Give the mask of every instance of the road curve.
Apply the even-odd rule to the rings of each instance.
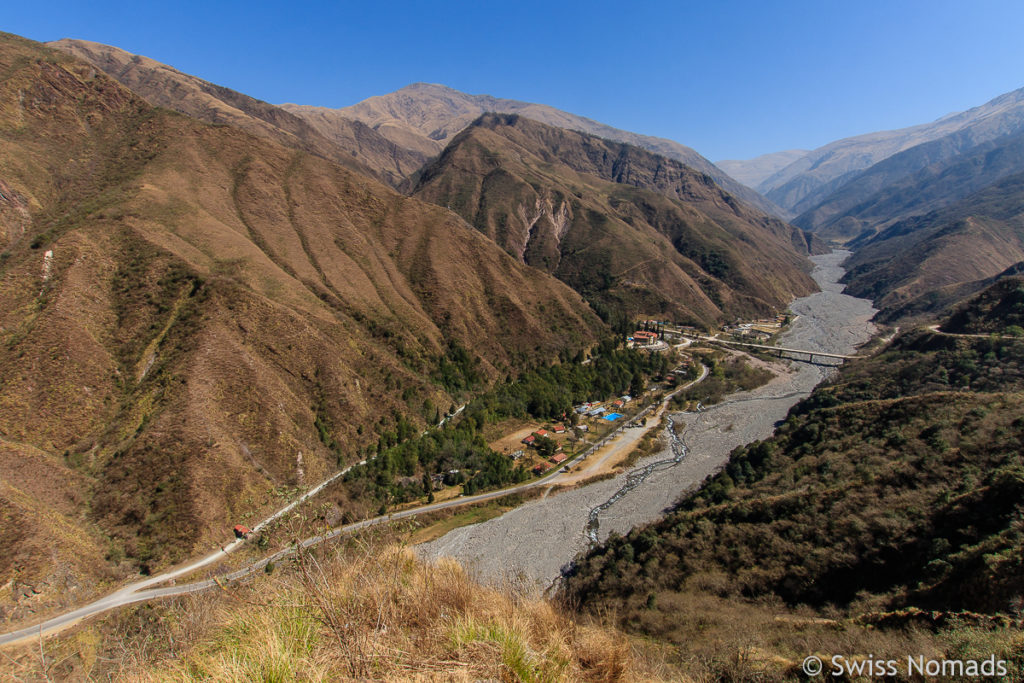
[[[191,573],[220,559],[242,546],[244,539],[237,539],[222,548],[186,565],[147,579],[127,585],[117,591],[84,606],[34,625],[0,635],[0,646],[13,645],[65,629],[86,618],[120,607],[148,600],[184,595],[202,591],[240,579],[262,569],[270,562],[275,562],[294,553],[297,547],[308,548],[345,534],[381,524],[455,507],[491,500],[540,486],[557,483],[562,474],[560,467],[545,477],[508,488],[433,503],[364,520],[336,528],[322,535],[313,536],[240,569],[219,577],[187,584],[152,588],[157,585]],[[252,531],[257,531],[287,513],[357,465],[366,464],[362,461],[338,472],[255,526]],[[698,378],[676,389],[640,412],[633,419],[643,416],[660,405],[664,405],[678,393],[704,380],[709,375],[709,367],[702,365],[702,371]],[[605,445],[624,430],[628,421],[625,422],[588,449],[565,463],[566,466],[589,455]]]

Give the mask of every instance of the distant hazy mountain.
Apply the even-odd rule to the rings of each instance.
[[[436,162],[424,169],[414,195],[453,209],[521,261],[556,275],[597,306],[633,315],[662,313],[704,324],[740,316],[759,315],[786,305],[791,298],[815,290],[804,259],[811,245],[806,234],[735,199],[715,184],[713,179],[681,163],[629,145],[546,125],[518,115],[486,114],[455,137]]]
[[[757,188],[763,181],[809,153],[809,150],[789,150],[762,155],[748,160],[722,160],[714,162],[716,166],[724,171],[736,180],[751,188]]]
[[[849,269],[844,280],[848,285],[847,293],[873,299],[880,309],[903,309],[914,300],[940,290],[991,277],[1024,260],[1024,172],[1007,177],[945,208],[897,222],[863,244],[855,243],[857,250],[847,263]]]
[[[1021,130],[1024,125],[1024,88],[1000,96],[985,104],[960,113],[951,114],[930,123],[897,130],[872,133],[840,140],[814,150],[762,181],[755,189],[776,204],[797,214],[801,214],[813,208],[865,169],[906,149],[959,132],[962,150]]]
[[[425,155],[437,155],[454,136],[482,114],[489,112],[518,114],[548,125],[579,131],[616,141],[631,144],[681,162],[711,177],[726,190],[743,201],[769,213],[780,215],[782,211],[749,188],[738,182],[691,148],[670,140],[637,134],[619,129],[545,105],[498,98],[487,95],[469,95],[442,85],[416,83],[389,94],[370,98],[352,106],[336,110],[295,104],[282,104],[282,108],[303,117],[328,138],[337,122],[352,119],[361,121],[398,145]]]
[[[297,147],[367,175],[375,176],[395,187],[426,162],[427,156],[395,144],[359,121],[336,116],[329,129],[322,129],[280,108],[235,91],[208,82],[146,57],[132,54],[118,48],[83,40],[64,39],[47,44],[86,61],[154,104],[181,112],[210,123],[233,125],[292,147]]]
[[[970,132],[962,131],[915,147],[895,155],[871,167],[845,185],[816,207],[797,218],[794,223],[825,238],[843,241],[855,238],[861,243],[875,233],[901,220],[949,205],[1005,177],[1024,170],[1024,132],[979,144],[961,153]]]

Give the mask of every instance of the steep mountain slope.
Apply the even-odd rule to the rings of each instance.
[[[720,160],[714,162],[716,166],[724,171],[736,180],[751,188],[756,188],[766,179],[807,155],[809,150],[789,150],[766,154],[748,160]]]
[[[283,108],[307,119],[327,136],[339,120],[355,119],[363,122],[400,146],[430,156],[440,153],[453,137],[481,115],[489,112],[518,114],[548,125],[578,131],[637,146],[678,161],[712,177],[723,188],[743,201],[771,214],[779,214],[779,209],[752,190],[738,182],[695,151],[674,141],[628,132],[545,105],[498,98],[486,95],[469,95],[441,85],[416,83],[389,94],[370,98],[352,106],[336,110],[284,103]]]
[[[936,630],[960,618],[989,626],[1018,624],[1022,594],[1024,427],[1019,405],[1024,391],[1024,340],[955,337],[921,329],[900,335],[878,355],[843,366],[832,383],[819,386],[809,398],[796,405],[772,438],[734,450],[727,466],[659,522],[612,540],[581,557],[566,581],[568,599],[596,612],[617,614],[629,629],[681,642],[700,635],[699,625],[678,616],[715,599],[718,609],[732,614],[768,604],[776,615],[778,602],[815,607],[790,623],[798,633],[824,615],[843,633],[864,624],[899,627],[913,623]],[[971,306],[1007,306],[1005,292],[992,292]],[[777,646],[762,636],[746,648]],[[1006,616],[989,620],[966,611]],[[1018,283],[1006,292],[1018,298]]]
[[[808,236],[791,226],[749,208],[716,186],[712,179],[679,163],[629,145],[549,126],[515,115],[486,114],[457,136],[437,161],[424,169],[414,195],[453,209],[523,262],[553,273],[592,301],[627,314],[671,314],[705,324],[728,317],[761,314],[784,307],[793,297],[815,290],[807,272]]]
[[[795,219],[794,223],[825,238],[843,241],[853,238],[865,239],[895,222],[946,206],[1007,176],[1024,170],[1024,133],[1017,133],[965,149],[971,136],[961,132],[911,148],[874,165],[825,199],[822,203]]]
[[[47,44],[90,63],[153,104],[173,109],[210,123],[231,125],[328,159],[396,186],[425,163],[427,157],[398,146],[359,121],[336,116],[325,135],[318,127],[278,107],[184,73],[149,58],[90,41],[63,39]]]
[[[911,325],[934,322],[936,315],[952,310],[967,303],[971,299],[1003,278],[1011,278],[1024,274],[1024,260],[1011,266],[995,276],[948,285],[928,290],[914,298],[880,311],[875,317],[878,322]]]
[[[844,279],[850,294],[873,299],[879,309],[895,309],[933,290],[995,276],[1024,258],[1024,173],[1016,173],[948,207],[898,222],[861,245],[847,263],[848,271]]]
[[[961,133],[958,141],[962,150],[1024,129],[1024,88],[1000,96],[979,107],[940,118],[934,122],[897,130],[878,132],[839,140],[814,150],[760,183],[756,189],[773,202],[797,215],[810,210],[865,169],[903,150],[956,133]]]
[[[1005,334],[1009,333],[1024,336],[1024,276],[1002,276],[987,289],[969,302],[958,307],[941,326],[942,331],[958,334]],[[1020,264],[1019,270],[1024,270],[1024,264]]]
[[[451,344],[467,350],[479,373],[492,378],[594,341],[605,329],[576,293],[538,270],[522,265],[452,213],[408,197],[340,166],[232,127],[207,125],[177,113],[155,108],[88,64],[32,42],[0,35],[0,411],[0,585],[14,585],[0,605],[7,620],[88,594],[102,579],[154,568],[224,541],[231,526],[278,506],[294,487],[308,485],[349,461],[404,416],[419,426],[453,401],[433,378]]]

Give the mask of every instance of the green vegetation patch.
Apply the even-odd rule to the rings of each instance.
[[[717,595],[753,600],[773,596],[790,604],[832,605],[852,611],[919,606],[932,609],[1009,613],[1020,608],[1024,550],[1024,421],[1019,410],[1024,384],[1024,343],[1005,340],[950,338],[925,332],[899,337],[885,353],[842,369],[837,379],[794,407],[773,438],[734,450],[726,467],[660,522],[612,541],[579,559],[567,582],[567,595],[591,607],[617,605],[635,595],[682,589],[693,581],[712,576]]]

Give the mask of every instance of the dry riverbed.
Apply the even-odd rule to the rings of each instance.
[[[757,389],[732,395],[723,402],[699,413],[675,413],[672,420],[685,426],[680,437],[685,456],[675,459],[669,447],[638,462],[634,468],[613,478],[532,501],[487,522],[459,528],[419,548],[425,557],[454,556],[484,581],[507,582],[547,589],[577,554],[588,548],[588,523],[592,510],[616,499],[596,515],[596,535],[603,541],[611,532],[624,533],[636,525],[656,519],[685,492],[698,486],[706,477],[721,468],[733,448],[770,435],[776,422],[784,418],[791,406],[804,397],[831,371],[826,368],[793,362],[792,371]],[[875,312],[870,302],[841,294],[841,263],[847,251],[812,258],[817,267],[813,273],[823,291],[794,301],[790,308],[800,316],[780,341],[780,345],[847,354],[869,339],[875,328],[868,320]]]

